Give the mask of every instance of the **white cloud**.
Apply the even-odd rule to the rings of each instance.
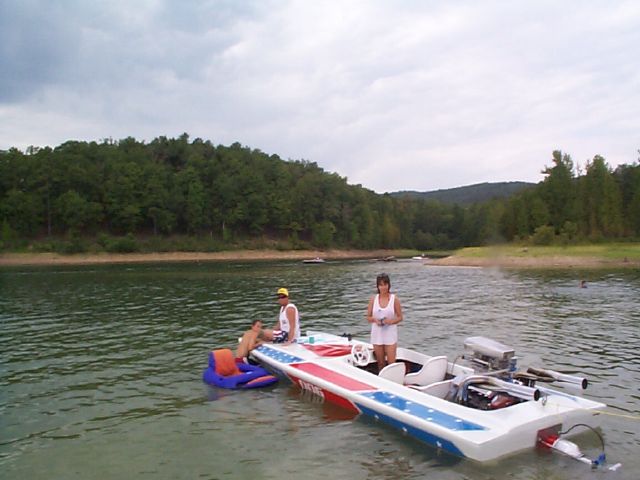
[[[497,180],[541,180],[540,170],[558,147],[580,162],[601,153],[611,165],[633,162],[640,147],[640,73],[635,66],[640,39],[640,7],[634,2],[417,2],[355,1],[346,2],[268,1],[108,2],[104,3],[31,1],[3,3],[0,19],[0,58],[8,67],[0,82],[0,148],[56,145],[69,139],[94,140],[131,136],[148,141],[159,135],[177,136],[184,132],[225,145],[236,141],[285,158],[308,159],[379,192],[405,189],[426,190]]]

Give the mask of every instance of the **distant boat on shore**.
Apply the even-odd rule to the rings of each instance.
[[[389,262],[393,262],[397,261],[396,257],[394,256],[386,256],[388,257],[384,257],[377,260],[380,261]]]
[[[316,264],[325,263],[325,260],[319,257],[316,257],[312,259],[306,259],[302,261],[302,263],[309,264]]]

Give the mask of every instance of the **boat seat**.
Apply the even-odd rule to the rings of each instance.
[[[386,366],[379,372],[378,376],[389,380],[399,384],[403,384],[405,376],[406,370],[406,365],[402,362],[396,362]]]
[[[450,391],[453,383],[451,379],[449,380],[445,380],[438,382],[436,382],[426,386],[413,386],[413,388],[422,392],[445,400]]]
[[[444,380],[448,364],[447,356],[437,356],[431,358],[425,362],[421,369],[417,372],[407,374],[404,379],[404,384],[411,385],[426,386]]]

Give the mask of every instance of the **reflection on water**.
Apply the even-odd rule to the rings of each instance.
[[[226,391],[203,385],[200,379],[210,349],[233,345],[255,317],[271,323],[277,316],[276,288],[287,285],[302,314],[302,327],[369,337],[365,314],[368,299],[375,289],[375,275],[385,268],[403,305],[405,320],[400,330],[401,344],[454,358],[467,336],[484,335],[515,347],[520,363],[587,375],[592,383],[587,396],[611,405],[602,423],[610,460],[624,463],[616,478],[632,478],[640,463],[636,458],[640,428],[640,271],[504,271],[491,269],[426,267],[417,262],[380,263],[359,261],[313,265],[285,262],[0,269],[0,390],[0,467],[7,478],[127,478],[132,476],[160,478],[283,478],[304,476],[308,478],[502,478],[507,471],[513,479],[569,479],[597,475],[574,461],[534,449],[486,466],[447,456],[370,419],[362,419],[296,389],[286,382],[259,391]],[[597,455],[598,441],[586,433],[579,440]],[[586,279],[588,288],[580,288],[580,279]]]

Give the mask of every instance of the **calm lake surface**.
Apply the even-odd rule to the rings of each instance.
[[[292,262],[165,264],[0,269],[0,478],[13,479],[278,479],[282,478],[339,479],[564,479],[593,478],[638,479],[640,470],[640,271],[506,271],[472,268],[429,267],[416,260],[391,263],[355,261],[310,265]],[[539,450],[527,451],[486,466],[444,455],[385,426],[322,403],[285,381],[263,390],[233,391],[213,389],[200,381],[209,350],[234,345],[254,317],[273,322],[277,316],[276,288],[286,285],[300,310],[302,327],[369,338],[365,310],[379,272],[387,271],[406,312],[400,331],[400,344],[455,358],[467,336],[486,335],[515,348],[521,366],[534,365],[586,375],[592,383],[585,396],[609,404],[602,428],[609,462],[622,462],[622,469],[612,473],[595,472],[571,459]],[[575,439],[590,457],[599,454],[599,439],[588,431]],[[588,281],[588,288],[578,288],[582,278]]]

